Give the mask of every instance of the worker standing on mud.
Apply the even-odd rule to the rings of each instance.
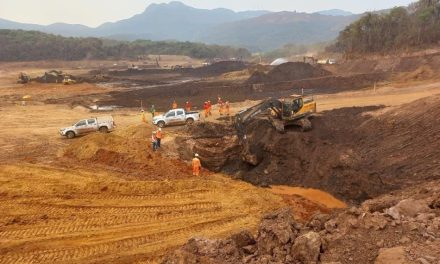
[[[204,107],[204,114],[205,118],[207,118],[209,114],[209,107],[208,102],[205,101],[204,104],[203,109]]]
[[[223,106],[223,102],[221,98],[222,97],[218,97],[218,104],[219,114],[222,115],[223,115],[223,108],[222,110]]]
[[[225,111],[227,116],[230,116],[230,105],[229,101],[226,101],[225,106]]]
[[[157,148],[161,148],[161,140],[163,136],[162,131],[162,130],[160,127],[156,132],[156,138],[157,144]]]
[[[172,109],[177,109],[178,106],[176,100],[174,100],[172,104]]]
[[[152,146],[153,151],[156,151],[157,149],[157,140],[155,132],[153,130],[151,138]]]
[[[193,172],[193,176],[194,176],[198,177],[200,174],[201,166],[201,162],[199,158],[199,155],[196,153],[194,156],[194,157],[192,161]]]
[[[146,123],[146,121],[147,123],[145,114],[144,110],[141,110],[141,119],[143,123]]]
[[[186,103],[186,107],[185,108],[187,112],[190,112],[191,110],[191,104],[188,100]]]
[[[210,100],[208,100],[207,104],[208,102],[208,115],[211,116],[212,114],[211,109],[212,111],[212,104]]]
[[[153,119],[155,115],[155,107],[156,106],[152,105],[150,111],[152,115]]]

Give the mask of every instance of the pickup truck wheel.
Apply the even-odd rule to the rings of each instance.
[[[69,131],[66,133],[66,137],[69,139],[71,139],[75,137],[75,133],[73,131]]]
[[[108,128],[104,126],[99,128],[99,132],[104,133],[108,133]]]
[[[187,126],[188,125],[192,125],[194,123],[194,119],[190,118],[189,117],[186,121]]]
[[[165,122],[161,121],[160,120],[157,124],[158,127],[163,128],[165,126]]]

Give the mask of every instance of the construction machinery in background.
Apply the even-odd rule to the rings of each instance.
[[[267,99],[256,105],[240,112],[235,117],[235,126],[238,136],[241,142],[246,136],[246,127],[248,123],[258,115],[266,111],[271,110],[271,114],[269,118],[276,130],[282,133],[285,131],[285,127],[290,126],[299,126],[303,132],[312,129],[312,124],[309,118],[312,114],[316,113],[316,103],[312,97],[306,98],[300,95],[293,95],[289,97],[280,99],[272,99],[274,98]]]
[[[69,85],[77,83],[76,82],[76,81],[71,79],[68,75],[65,75],[63,80],[63,84],[65,85]]]
[[[21,72],[18,77],[17,83],[21,84],[25,84],[30,82],[31,80],[30,76],[23,72]]]

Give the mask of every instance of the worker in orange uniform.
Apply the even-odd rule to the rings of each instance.
[[[186,103],[186,107],[185,107],[187,112],[190,112],[191,110],[191,104],[188,100]]]
[[[176,109],[177,107],[178,106],[176,101],[174,100],[172,104],[172,109]]]
[[[193,176],[199,176],[200,174],[201,166],[201,162],[199,158],[199,155],[196,153],[194,156],[194,157],[192,161],[193,172]]]
[[[156,132],[156,144],[157,148],[160,148],[161,146],[161,140],[163,137],[162,130],[160,127]]]
[[[227,116],[230,116],[230,105],[229,101],[226,101],[225,106],[225,111]]]
[[[207,118],[209,114],[209,107],[208,102],[205,101],[204,104],[203,109],[204,107],[204,114],[205,118]]]
[[[211,109],[212,111],[212,104],[210,100],[208,100],[208,115],[211,116],[212,114]]]
[[[144,110],[141,110],[141,118],[142,122],[146,123],[146,121],[147,123],[145,114]]]
[[[156,133],[153,131],[152,133],[151,140],[153,152],[157,150],[157,142]]]
[[[219,114],[222,115],[223,115],[223,102],[221,98],[219,96],[218,98],[218,104]]]
[[[225,103],[223,102],[222,101],[219,107],[219,112],[222,117],[225,112]]]

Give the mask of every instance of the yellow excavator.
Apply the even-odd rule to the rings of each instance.
[[[274,98],[267,99],[256,105],[240,112],[235,117],[235,125],[239,139],[242,140],[246,138],[246,127],[249,122],[259,114],[264,112],[270,109],[271,111],[270,120],[277,131],[283,133],[286,126],[299,126],[303,132],[312,129],[312,124],[309,118],[312,114],[316,113],[316,103],[313,98],[306,98],[301,95],[293,95],[289,97],[278,99],[272,99]]]

